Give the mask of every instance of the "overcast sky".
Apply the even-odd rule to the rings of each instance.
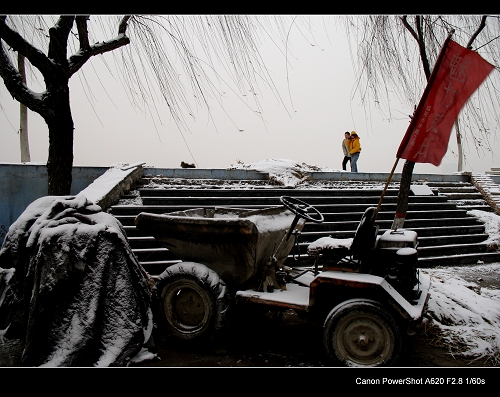
[[[179,167],[181,161],[196,163],[199,168],[227,168],[238,161],[250,163],[272,158],[289,159],[314,165],[340,169],[343,157],[341,146],[344,132],[355,130],[360,137],[362,150],[358,165],[359,172],[390,172],[395,161],[396,152],[407,128],[412,108],[392,100],[391,117],[383,115],[375,108],[362,107],[359,94],[355,90],[355,76],[346,36],[342,29],[327,17],[316,15],[310,18],[314,23],[314,37],[305,37],[292,28],[290,39],[293,46],[288,68],[283,57],[268,43],[263,43],[261,53],[280,94],[282,104],[273,93],[261,84],[257,92],[262,112],[258,113],[251,94],[237,97],[228,87],[224,95],[224,112],[214,101],[212,111],[213,123],[203,109],[194,114],[195,120],[185,117],[191,131],[180,130],[170,118],[166,104],[159,105],[162,125],[156,116],[136,110],[129,102],[123,86],[104,66],[100,59],[94,59],[70,80],[71,104],[75,129],[74,152],[74,165],[107,166],[118,162],[127,163],[145,162],[149,165],[164,168]],[[0,87],[0,129],[1,133],[0,162],[20,162],[19,135],[19,104],[13,100],[2,83]],[[48,129],[40,116],[30,111],[28,115],[31,162],[46,162],[48,150]],[[455,135],[453,130],[447,154],[439,167],[428,164],[416,164],[414,173],[447,173],[456,171],[457,164]],[[466,151],[465,171],[484,172],[500,164],[500,160],[492,154],[479,154],[470,146]],[[82,71],[92,86],[91,94],[82,85]],[[497,139],[493,144],[493,153],[500,153],[500,143]],[[401,171],[404,160],[400,160],[396,173]],[[103,57],[112,64],[112,55],[107,54]]]

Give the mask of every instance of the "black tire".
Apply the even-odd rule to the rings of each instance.
[[[390,312],[379,303],[368,299],[352,299],[343,302],[335,307],[328,315],[324,323],[323,342],[326,353],[328,357],[334,365],[345,366],[378,367],[395,365],[400,358],[404,350],[404,340],[398,324]]]
[[[230,298],[226,285],[216,272],[201,264],[190,262],[182,262],[168,268],[158,277],[153,291],[158,304],[159,326],[166,329],[169,333],[182,340],[204,340],[215,336],[216,332],[226,325]]]

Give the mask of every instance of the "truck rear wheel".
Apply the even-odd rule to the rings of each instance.
[[[194,340],[204,339],[212,336],[227,323],[227,312],[230,301],[225,283],[216,272],[201,264],[190,262],[182,262],[166,269],[158,278],[155,287],[156,296],[158,300],[159,308],[158,314],[162,325],[172,334],[182,340]]]
[[[395,364],[402,354],[404,342],[398,325],[391,313],[376,301],[365,299],[353,299],[341,303],[332,310],[327,317],[324,324],[323,343],[328,357],[335,365],[350,366],[365,366],[369,367],[388,366]]]

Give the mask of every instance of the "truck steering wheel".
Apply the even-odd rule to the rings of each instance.
[[[298,216],[311,221],[318,223],[323,223],[324,219],[323,215],[314,207],[296,198],[288,196],[281,196],[280,200],[284,206]],[[309,216],[308,210],[313,210],[320,218],[313,218],[310,214]]]

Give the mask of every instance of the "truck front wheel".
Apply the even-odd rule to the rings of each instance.
[[[362,366],[373,367],[394,365],[402,354],[404,342],[398,325],[391,313],[376,301],[365,299],[352,299],[341,303],[330,312],[325,321],[323,329],[323,343],[328,357],[335,365],[348,366]]]
[[[182,262],[168,268],[158,277],[155,287],[156,296],[158,300],[160,321],[170,333],[182,340],[198,340],[213,336],[221,328],[226,324],[230,300],[225,283],[215,272],[203,265],[191,262]]]

